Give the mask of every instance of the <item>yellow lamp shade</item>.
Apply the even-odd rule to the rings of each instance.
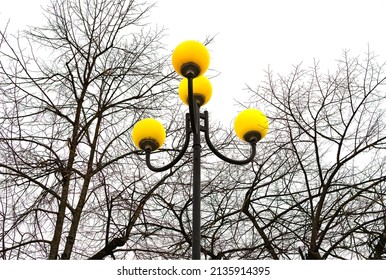
[[[212,88],[211,83],[208,78],[204,76],[200,76],[198,77],[193,79],[193,94],[196,100],[199,102],[200,106],[202,106],[207,103],[210,99],[212,95]],[[185,78],[181,80],[178,91],[180,99],[186,104],[188,105],[188,80],[189,79]]]
[[[177,46],[173,52],[172,57],[172,63],[175,70],[179,75],[186,77],[190,74],[194,77],[202,75],[205,73],[209,66],[210,57],[209,52],[205,46],[201,43],[197,41],[192,40],[188,40],[181,43]]]
[[[268,126],[269,126],[267,117],[260,111],[256,109],[251,108],[243,111],[239,113],[235,120],[234,125],[234,129],[237,135],[241,140],[249,142],[254,141],[258,141],[265,137],[268,131]]]
[[[166,137],[166,133],[164,128],[162,124],[157,120],[148,118],[140,121],[135,124],[132,131],[132,138],[135,145],[139,148],[143,150],[149,149],[152,151],[157,149],[161,147],[164,143]]]

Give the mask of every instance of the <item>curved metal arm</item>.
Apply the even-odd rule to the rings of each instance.
[[[231,159],[227,157],[222,154],[215,148],[210,139],[209,134],[209,126],[208,113],[206,110],[204,113],[205,138],[208,145],[210,149],[216,156],[225,161],[232,164],[236,164],[241,165],[250,163],[254,158],[256,154],[256,142],[254,141],[250,142],[251,148],[251,154],[247,159],[241,160],[237,160]]]
[[[190,138],[189,121],[189,114],[186,114],[186,136],[184,145],[177,156],[173,161],[166,165],[162,167],[156,167],[151,164],[150,160],[150,156],[151,152],[149,149],[145,150],[146,156],[146,163],[149,169],[155,172],[160,172],[165,171],[169,169],[175,165],[182,157],[186,151],[188,147]]]

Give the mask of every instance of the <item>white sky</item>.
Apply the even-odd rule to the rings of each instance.
[[[217,119],[221,118],[224,125],[229,125],[240,109],[235,105],[234,98],[241,100],[247,96],[246,85],[257,86],[264,77],[264,71],[270,66],[274,72],[284,74],[288,72],[293,64],[303,63],[305,67],[311,65],[314,58],[320,61],[323,67],[334,69],[334,60],[340,56],[342,49],[350,49],[353,55],[362,55],[367,49],[367,45],[383,59],[386,59],[386,0],[241,0],[237,1],[213,0],[159,0],[147,21],[167,28],[168,36],[164,39],[171,51],[181,42],[188,39],[203,41],[207,36],[217,35],[215,40],[209,47],[211,58],[210,68],[222,74],[211,80],[214,90],[212,99],[206,107],[210,112],[211,116]],[[45,5],[50,0],[0,0],[0,29],[9,18],[12,28],[38,24],[42,17],[40,5]]]

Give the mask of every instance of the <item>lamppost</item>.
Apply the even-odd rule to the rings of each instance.
[[[132,136],[134,144],[140,149],[145,151],[146,157],[146,163],[149,169],[156,172],[160,172],[165,171],[171,168],[180,160],[187,150],[190,140],[190,135],[193,134],[193,193],[192,202],[193,206],[192,235],[192,259],[200,259],[201,245],[201,191],[200,187],[201,175],[201,139],[200,132],[204,133],[206,142],[211,151],[221,159],[232,164],[248,164],[254,159],[256,152],[256,143],[264,137],[268,130],[268,121],[265,115],[260,111],[252,108],[242,111],[236,118],[234,124],[234,129],[237,135],[240,139],[249,143],[251,147],[250,157],[242,160],[237,160],[231,159],[224,155],[215,148],[210,139],[209,126],[209,119],[208,112],[200,113],[200,107],[208,102],[212,94],[212,88],[209,80],[203,76],[209,65],[209,53],[205,46],[196,41],[191,40],[183,42],[177,46],[172,55],[172,63],[175,70],[183,78],[178,89],[180,98],[183,102],[189,106],[189,113],[186,114],[186,134],[185,142],[178,155],[168,164],[162,167],[156,167],[152,165],[150,158],[152,152],[158,149],[163,145],[166,135],[165,130],[161,123],[154,119],[144,119],[136,123],[132,131]],[[202,118],[204,125],[200,124]]]

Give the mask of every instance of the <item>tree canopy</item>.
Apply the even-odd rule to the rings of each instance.
[[[154,165],[163,165],[175,157],[182,147],[185,121],[177,92],[176,74],[171,70],[170,53],[163,44],[164,30],[153,29],[146,21],[152,6],[132,0],[56,0],[45,10],[46,25],[31,28],[16,36],[9,35],[6,30],[0,32],[0,212],[0,258],[5,259],[189,259],[191,255],[192,223],[191,156],[190,149],[177,165],[165,172],[155,173],[146,168],[144,153],[136,149],[130,138],[130,130],[138,120],[147,117],[161,118],[167,126],[167,139],[165,147],[153,153]],[[259,108],[267,114],[270,124],[267,136],[257,144],[257,155],[250,165],[231,165],[214,157],[203,141],[202,170],[202,238],[201,254],[208,259],[386,259],[386,253],[386,153],[386,80],[385,65],[369,50],[365,56],[353,56],[345,50],[334,68],[325,74],[316,62],[310,67],[295,65],[290,73],[278,75],[269,69],[264,80],[256,87],[249,87],[250,103],[242,106]],[[215,123],[211,125],[211,138],[218,149],[229,157],[238,158],[248,153],[250,147],[237,141],[234,133]]]

